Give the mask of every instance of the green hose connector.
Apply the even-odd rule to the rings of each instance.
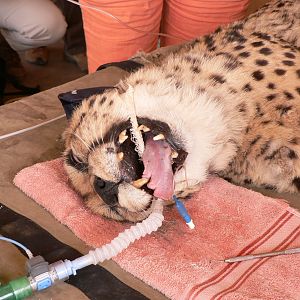
[[[21,300],[26,298],[32,295],[32,289],[29,281],[27,277],[21,277],[19,278],[11,281],[7,284],[3,286],[0,286],[0,300]]]

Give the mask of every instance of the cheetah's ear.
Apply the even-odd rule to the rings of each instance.
[[[83,100],[91,96],[96,94],[100,94],[104,93],[107,89],[111,89],[115,87],[111,86],[108,86],[110,87],[97,87],[84,89],[76,90],[71,91],[59,94],[58,97],[61,102],[62,105],[66,114],[67,119],[70,119],[75,109],[81,104]]]

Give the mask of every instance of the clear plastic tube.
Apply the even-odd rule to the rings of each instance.
[[[1,236],[0,235],[0,240],[8,242],[14,244],[19,247],[23,249],[26,253],[29,258],[32,258],[33,256],[32,252],[29,249],[19,242],[16,241],[12,239]]]
[[[89,251],[89,253],[72,261],[66,260],[63,262],[56,263],[51,266],[55,269],[57,275],[57,279],[61,280],[65,280],[71,275],[76,275],[76,271],[89,265],[94,264],[95,265],[104,261],[110,259],[120,253],[125,249],[133,242],[138,239],[157,230],[161,226],[164,219],[163,213],[163,200],[158,199],[152,203],[152,213],[148,217],[148,218],[137,224],[132,226],[128,229],[121,233],[109,243],[105,245],[94,250]]]

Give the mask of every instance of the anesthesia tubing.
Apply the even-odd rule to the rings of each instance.
[[[110,259],[125,250],[130,244],[144,236],[155,231],[161,226],[164,219],[163,213],[163,200],[158,199],[152,202],[152,213],[143,221],[132,226],[121,233],[109,243],[103,246],[90,251],[89,253],[72,261],[69,260],[59,261],[49,265],[41,256],[36,256],[31,258],[27,261],[28,277],[21,277],[11,281],[2,287],[0,283],[0,300],[21,300],[27,298],[35,291],[39,291],[48,288],[58,281],[68,279],[70,275],[76,275],[78,270],[93,264],[95,265],[104,261]],[[22,245],[24,249],[28,249]],[[9,241],[9,239],[4,240]]]
[[[132,226],[128,229],[121,233],[109,243],[105,245],[94,250],[89,251],[89,253],[72,261],[65,260],[63,263],[64,270],[61,267],[54,266],[59,279],[66,279],[65,275],[76,275],[76,270],[80,269],[92,264],[96,264],[104,261],[110,259],[120,253],[129,246],[129,244],[140,238],[157,230],[161,226],[164,219],[162,212],[163,210],[163,200],[158,199],[152,203],[152,213],[143,221]]]

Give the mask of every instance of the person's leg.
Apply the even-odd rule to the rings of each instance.
[[[165,0],[162,24],[161,29],[162,32],[187,40],[191,40],[198,36],[204,35],[213,32],[218,26],[230,23],[237,20],[242,19],[245,15],[250,0],[202,0]],[[164,46],[182,43],[178,40],[168,37],[161,39],[161,45]]]
[[[89,72],[93,72],[101,65],[109,62],[126,60],[140,50],[148,52],[156,48],[158,38],[154,35],[149,35],[143,32],[134,31],[112,18],[97,11],[91,10],[87,8],[82,8],[84,28],[86,40]],[[157,33],[159,30],[162,8],[162,0],[121,0],[117,1],[103,0],[79,0],[83,4],[94,5],[114,15],[130,26],[139,30],[155,32]]]
[[[86,48],[84,32],[83,28],[82,15],[80,7],[76,5],[65,0],[56,0],[55,2],[62,12],[68,25],[64,39],[65,41],[65,50],[67,53],[72,55],[86,52]]]
[[[2,96],[3,96],[6,83],[10,83],[14,88],[13,93],[20,95],[27,95],[35,93],[40,91],[38,86],[34,79],[30,76],[26,76],[26,72],[22,64],[18,54],[15,50],[13,50],[4,38],[0,32],[0,60],[1,64],[0,77],[0,83],[2,92]]]
[[[56,0],[55,2],[62,12],[65,18],[68,25],[64,39],[64,50],[65,58],[69,61],[76,63],[82,71],[87,71],[86,45],[85,40],[84,32],[83,28],[82,15],[80,7],[76,5],[65,0]]]
[[[0,1],[0,24],[1,32],[12,48],[18,51],[26,50],[32,48],[49,45],[55,42],[64,36],[67,25],[61,12],[50,0],[9,0],[9,1]]]

